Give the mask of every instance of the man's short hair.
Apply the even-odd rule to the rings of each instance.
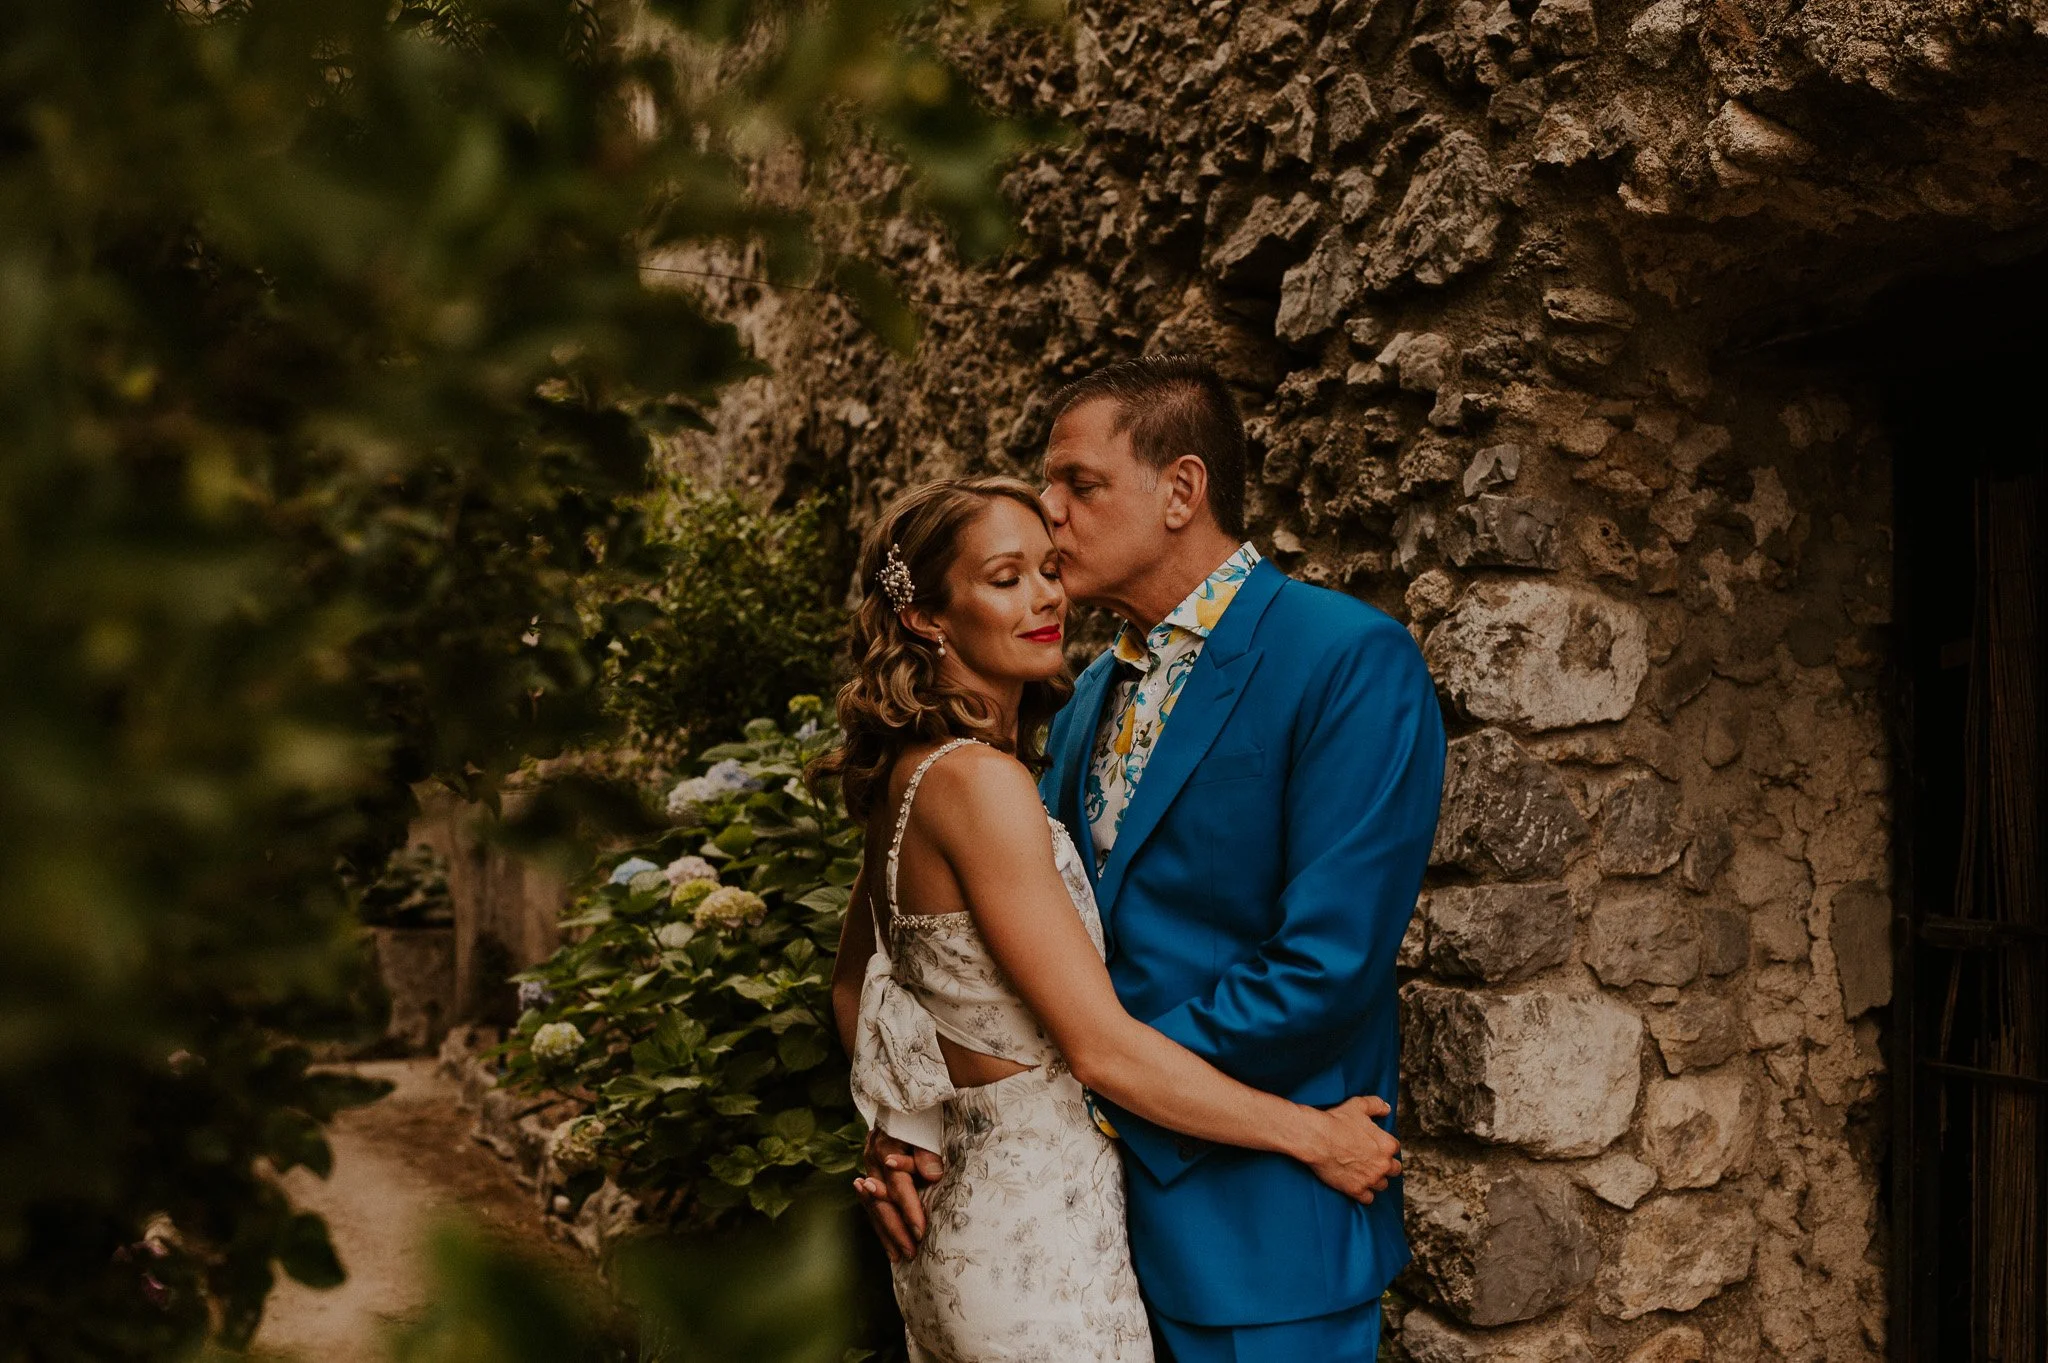
[[[1129,432],[1135,458],[1156,470],[1180,457],[1192,455],[1204,462],[1208,476],[1207,502],[1224,533],[1241,538],[1245,532],[1245,496],[1247,472],[1247,441],[1241,412],[1226,383],[1211,365],[1185,355],[1154,355],[1116,362],[1066,385],[1052,399],[1052,423],[1077,405],[1104,398],[1117,403],[1113,433]]]

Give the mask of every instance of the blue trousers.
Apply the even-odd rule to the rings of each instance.
[[[1240,1326],[1201,1326],[1182,1323],[1155,1314],[1151,1315],[1157,1363],[1372,1363],[1377,1358],[1381,1332],[1381,1310],[1378,1298],[1369,1303],[1325,1316],[1266,1325]]]

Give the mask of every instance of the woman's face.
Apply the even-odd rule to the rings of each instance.
[[[1064,663],[1063,641],[1067,599],[1059,578],[1058,554],[1040,518],[1030,509],[1010,498],[992,498],[981,515],[962,532],[958,552],[948,572],[949,605],[931,618],[949,648],[947,660],[988,681],[1001,683],[1045,680],[1058,674]]]

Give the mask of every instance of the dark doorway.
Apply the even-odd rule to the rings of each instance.
[[[1895,998],[1889,1036],[1893,1080],[1891,1353],[1895,1360],[1993,1360],[2032,1363],[2048,1358],[2048,856],[2044,856],[2048,786],[2048,481],[2048,414],[2048,258],[1998,269],[1917,281],[1886,296],[1864,334],[1863,359],[1885,385],[1894,444],[1897,625]]]

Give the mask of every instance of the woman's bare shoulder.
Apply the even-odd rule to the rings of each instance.
[[[918,799],[918,814],[938,829],[978,829],[987,834],[1019,826],[1035,831],[1033,821],[1042,822],[1042,809],[1034,780],[1028,768],[1013,755],[985,744],[968,744],[947,754],[928,771]]]

